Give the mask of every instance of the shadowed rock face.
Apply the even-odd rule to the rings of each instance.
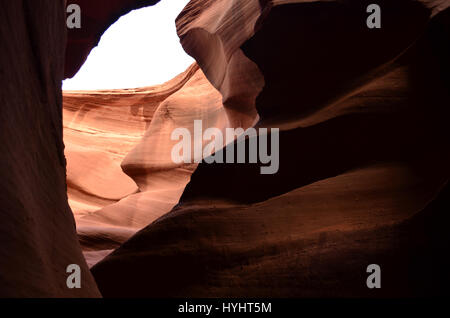
[[[82,254],[76,235],[74,218],[67,203],[65,175],[65,165],[61,111],[62,106],[61,83],[64,67],[65,34],[64,1],[0,1],[0,41],[2,45],[0,57],[0,177],[0,280],[0,297],[96,297],[100,295]],[[81,289],[68,289],[66,283],[66,269],[69,264],[78,264],[81,268]]]
[[[365,24],[367,1],[216,1],[192,0],[177,19],[178,32],[185,50],[194,56],[210,82],[220,91],[231,124],[250,122],[257,112],[260,118],[255,127],[280,127],[280,171],[274,175],[260,175],[260,164],[200,164],[193,174],[178,204],[174,209],[139,232],[92,269],[100,289],[105,296],[362,296],[375,297],[433,295],[445,293],[444,287],[449,278],[442,270],[447,264],[442,251],[450,236],[438,225],[446,222],[448,169],[448,79],[449,74],[448,53],[449,18],[448,3],[441,1],[381,1],[384,27],[380,30],[368,30]],[[373,263],[380,264],[384,274],[382,290],[369,290],[366,286],[366,266]],[[113,282],[108,279],[116,272],[127,273]]]
[[[138,296],[259,296],[272,297],[365,296],[369,297],[443,295],[450,280],[446,268],[450,265],[445,255],[450,238],[445,226],[448,222],[448,130],[450,31],[449,1],[443,0],[411,1],[381,1],[383,29],[369,31],[365,26],[367,1],[235,0],[192,0],[177,18],[178,33],[183,46],[198,62],[169,83],[141,89],[66,93],[62,110],[61,78],[74,76],[105,29],[122,14],[158,1],[121,0],[95,1],[1,2],[0,40],[7,45],[0,55],[1,108],[0,145],[0,239],[0,296],[94,297],[99,296]],[[192,130],[193,119],[202,119],[208,127],[280,127],[280,171],[273,175],[260,175],[260,164],[174,164],[170,158],[172,130],[181,126]],[[69,30],[65,57],[64,5],[76,2],[82,7],[82,29]],[[381,265],[383,289],[371,291],[365,287],[367,264]],[[82,271],[82,288],[70,290],[66,288],[67,264],[80,264]],[[77,234],[89,266],[114,251],[92,268],[94,282],[77,241]],[[68,163],[66,185],[63,129]],[[67,201],[67,194],[74,211],[77,229]]]
[[[102,32],[119,17],[133,9],[154,4],[158,1],[121,0],[113,1],[31,1],[2,1],[0,5],[0,38],[2,45],[0,60],[1,105],[0,112],[0,176],[0,236],[2,243],[0,250],[0,297],[98,297],[100,294],[82,255],[75,228],[75,221],[67,202],[66,183],[66,160],[64,156],[61,79],[73,76],[83,63],[91,49],[96,45]],[[83,28],[71,30],[67,33],[65,14],[66,5],[77,2],[82,8]],[[68,289],[66,283],[68,275],[65,270],[69,264],[78,264],[81,269],[81,289]],[[87,174],[83,166],[76,166],[69,174],[69,182],[76,180],[71,185],[92,184],[88,177],[80,180],[75,177]],[[71,162],[84,159],[89,156],[78,148],[67,150]],[[123,194],[109,189],[101,195],[114,199]],[[97,153],[92,155],[102,164],[109,163],[107,156]],[[134,183],[130,180],[128,190],[132,191]]]

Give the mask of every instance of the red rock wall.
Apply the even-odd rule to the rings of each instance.
[[[78,234],[89,265],[93,265],[143,227],[170,211],[178,201],[197,164],[175,164],[171,158],[171,150],[176,141],[171,141],[171,133],[175,128],[184,127],[190,130],[193,143],[194,139],[193,123],[195,119],[203,119],[205,129],[211,127],[228,128],[228,121],[224,110],[220,93],[211,85],[195,62],[184,72],[169,82],[157,86],[126,90],[64,92],[64,133],[66,148],[65,153],[68,162],[67,175],[69,202],[75,215]]]
[[[177,207],[142,230],[92,269],[104,296],[214,296],[313,297],[360,296],[375,297],[444,294],[447,280],[439,272],[449,264],[442,252],[449,237],[439,224],[447,223],[448,161],[448,86],[449,20],[448,1],[379,1],[383,9],[383,29],[370,31],[365,25],[367,1],[223,1],[192,0],[176,20],[183,47],[194,56],[210,82],[220,91],[232,125],[247,124],[259,115],[258,127],[280,127],[280,171],[274,175],[260,175],[260,165],[242,164],[200,164],[192,176]],[[370,290],[365,285],[367,264],[380,263],[385,276],[382,290]],[[112,283],[108,278],[118,271],[128,274]]]
[[[98,297],[100,294],[90,273],[77,240],[74,218],[67,203],[64,149],[62,134],[62,103],[61,84],[64,68],[65,33],[64,1],[0,1],[0,41],[2,45],[0,57],[0,176],[0,275],[0,297]],[[66,284],[67,274],[66,269],[69,264],[78,264],[81,268],[81,289],[69,289]]]
[[[154,91],[140,90],[125,96],[111,96],[112,92],[68,93],[64,110],[67,144],[69,195],[76,206],[79,237],[91,265],[118,247],[92,269],[103,296],[248,296],[373,296],[378,297],[444,294],[449,278],[443,274],[449,264],[444,252],[450,240],[443,224],[448,224],[448,104],[450,18],[447,0],[415,1],[378,1],[383,9],[383,29],[370,31],[364,26],[368,1],[234,0],[192,0],[176,20],[179,36],[185,50],[196,59],[201,70],[194,67],[159,100]],[[74,75],[108,26],[131,9],[153,4],[155,0],[77,1],[82,10],[82,29],[69,30],[65,57],[65,2],[5,1],[0,3],[0,40],[8,45],[1,51],[0,204],[2,221],[0,225],[0,296],[51,297],[100,296],[77,241],[74,219],[67,202],[60,80]],[[230,126],[280,127],[280,169],[277,175],[261,175],[259,164],[174,165],[169,159],[171,130],[200,118],[221,129]],[[379,262],[383,269],[383,289],[376,291],[365,288],[366,265]],[[67,290],[65,266],[75,263],[82,267],[82,289]],[[81,135],[92,130],[117,135],[126,130],[116,143]],[[140,100],[151,106],[151,120],[129,105]],[[132,134],[144,136],[133,144]],[[167,213],[184,191],[179,204]]]

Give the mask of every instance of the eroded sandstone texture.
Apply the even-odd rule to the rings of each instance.
[[[65,92],[63,109],[60,86],[62,77],[71,77],[78,70],[104,30],[123,13],[158,1],[120,0],[74,1],[82,7],[83,28],[69,31],[65,58],[64,1],[1,1],[0,18],[1,62],[0,191],[0,296],[100,296],[142,297],[187,296],[258,296],[271,297],[366,296],[370,297],[444,295],[449,282],[448,263],[449,160],[448,137],[450,10],[448,0],[377,0],[382,9],[382,29],[372,31],[366,27],[366,6],[373,1],[231,0],[192,0],[176,20],[182,47],[198,61],[172,81],[156,86],[130,90]],[[202,119],[206,127],[280,127],[280,171],[275,175],[260,175],[260,164],[174,164],[170,158],[172,129],[184,126],[191,131],[194,119]],[[82,289],[69,290],[66,286],[66,265],[82,265]],[[382,289],[370,290],[366,286],[368,264],[380,264],[382,271]],[[91,266],[97,284],[92,280],[85,258]],[[64,152],[68,162],[66,183]],[[72,206],[77,226],[69,208],[67,198]]]
[[[450,239],[441,224],[448,223],[448,147],[449,63],[449,1],[379,1],[383,14],[383,28],[371,31],[365,24],[367,1],[264,1],[192,0],[177,19],[178,32],[185,50],[195,58],[208,79],[222,95],[223,103],[232,126],[250,125],[259,117],[258,127],[280,127],[280,171],[274,175],[261,175],[258,164],[199,164],[175,209],[143,229],[93,268],[94,276],[104,296],[368,296],[375,297],[443,294],[450,277],[444,272],[448,262],[444,250]],[[383,287],[377,291],[366,288],[366,267],[374,262],[383,269]],[[114,283],[108,278],[118,272],[123,273]]]
[[[168,212],[176,205],[197,164],[175,164],[171,157],[172,148],[178,141],[171,141],[171,133],[175,128],[182,127],[191,130],[192,144],[194,141],[193,122],[197,119],[203,120],[204,128],[215,127],[223,129],[229,126],[220,94],[208,81],[196,63],[173,80],[162,85],[134,90],[123,90],[80,92],[64,92],[64,126],[66,148],[65,152],[68,162],[67,175],[69,202],[74,212],[77,223],[77,229],[85,255],[90,265],[94,264],[142,228]]]

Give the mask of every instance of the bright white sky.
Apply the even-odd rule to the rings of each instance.
[[[163,0],[156,5],[133,11],[122,17],[104,33],[97,47],[92,50],[88,58],[80,70],[74,77],[63,82],[63,90],[82,90],[128,88],[134,88],[159,84],[171,79],[186,69],[194,60],[184,52],[179,42],[175,26],[175,18],[190,0]]]

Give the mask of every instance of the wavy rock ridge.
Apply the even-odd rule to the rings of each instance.
[[[203,119],[205,128],[212,127],[228,128],[228,121],[222,104],[220,95],[207,80],[197,65],[193,64],[188,70],[174,79],[160,86],[131,90],[94,91],[90,92],[65,92],[64,97],[64,113],[66,153],[68,160],[67,176],[69,201],[77,219],[77,229],[88,263],[92,265],[131,236],[138,230],[171,210],[178,201],[197,164],[173,164],[171,157],[172,146],[177,142],[171,140],[171,132],[178,127],[189,128],[194,143],[193,123],[195,119]]]
[[[449,98],[445,80],[450,72],[445,57],[450,49],[443,39],[449,34],[448,3],[440,1],[379,1],[383,11],[383,29],[368,30],[363,19],[368,1],[191,1],[177,19],[178,32],[185,50],[196,59],[208,79],[222,95],[223,103],[232,126],[250,124],[258,113],[257,127],[280,127],[280,171],[274,175],[261,175],[258,164],[200,164],[192,176],[178,204],[174,209],[139,232],[92,269],[100,289],[105,296],[314,296],[401,296],[442,294],[442,275],[427,275],[448,263],[437,248],[449,239],[443,231],[430,238],[430,233],[438,229],[436,214],[444,223],[448,174],[448,131],[445,120]],[[367,264],[380,263],[386,277],[382,290],[369,290],[365,285]],[[108,278],[117,270],[127,274],[112,283]],[[409,266],[413,271],[401,270]]]
[[[75,74],[105,29],[121,15],[133,9],[157,3],[153,0],[52,1],[0,2],[0,41],[8,44],[0,55],[1,108],[0,159],[0,239],[0,297],[99,297],[140,297],[189,296],[340,297],[351,296],[384,297],[445,295],[449,283],[447,249],[450,238],[448,234],[448,132],[450,10],[449,0],[381,0],[383,28],[369,31],[365,24],[367,1],[239,0],[191,0],[176,21],[182,46],[198,62],[176,78],[164,84],[140,89],[65,93],[63,107],[60,81]],[[273,175],[260,175],[260,164],[174,164],[170,158],[172,129],[185,127],[192,131],[193,119],[202,119],[206,127],[280,127],[280,171]],[[68,31],[66,44],[64,6],[70,3],[80,3],[85,27]],[[371,290],[365,287],[367,265],[375,263],[382,267],[383,289]],[[67,264],[81,265],[82,289],[67,289]],[[68,206],[69,199],[78,226]]]

